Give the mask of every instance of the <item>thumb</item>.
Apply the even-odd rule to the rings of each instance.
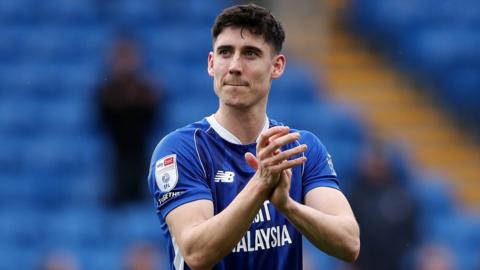
[[[245,154],[245,160],[246,160],[248,165],[252,168],[256,170],[258,169],[258,161],[257,159],[252,153],[248,152],[246,153]]]

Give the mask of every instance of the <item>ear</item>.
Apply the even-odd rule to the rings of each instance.
[[[208,74],[212,77],[214,76],[213,67],[213,52],[210,52],[208,56]]]
[[[275,56],[274,55],[273,62],[272,79],[276,79],[280,77],[283,73],[286,65],[286,59],[284,55],[283,54],[279,54]]]

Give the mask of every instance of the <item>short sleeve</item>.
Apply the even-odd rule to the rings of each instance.
[[[317,137],[313,133],[302,131],[300,142],[307,145],[307,150],[305,154],[307,158],[303,171],[302,183],[303,187],[302,196],[304,197],[311,190],[317,187],[329,187],[339,189],[339,184],[333,164],[332,158],[325,147]]]
[[[197,133],[194,131],[190,132],[175,132],[168,135],[158,144],[152,156],[148,179],[149,189],[155,201],[157,209],[157,214],[161,215],[164,220],[170,211],[183,204],[197,200],[203,199],[212,200],[211,190],[206,181],[206,177],[204,165],[200,159],[198,152],[198,146],[194,137]]]

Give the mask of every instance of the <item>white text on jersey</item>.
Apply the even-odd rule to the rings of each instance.
[[[253,231],[247,231],[246,233],[237,245],[232,251],[233,253],[240,252],[251,252],[261,250],[267,250],[272,248],[284,246],[288,244],[292,244],[292,240],[290,234],[286,225],[276,226],[264,228],[257,229]]]

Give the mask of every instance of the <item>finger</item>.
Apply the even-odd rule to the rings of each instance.
[[[286,161],[276,165],[270,167],[271,172],[276,173],[280,172],[284,170],[292,168],[299,165],[303,164],[307,159],[307,158],[303,156],[296,159]]]
[[[280,132],[273,135],[269,137],[269,143],[278,138],[286,134],[289,134],[287,133],[291,131],[290,130],[288,126],[284,126],[288,128],[288,132],[284,133],[285,132]]]
[[[268,129],[260,134],[258,143],[257,147],[258,149],[258,146],[263,147],[267,145],[268,145],[269,141],[268,139],[272,136],[278,133],[280,133],[285,134],[289,132],[289,128],[285,126],[275,126],[273,127]]]
[[[285,173],[288,178],[291,178],[292,174],[292,172],[291,168],[285,170],[282,172],[286,172]]]
[[[299,139],[300,135],[299,133],[289,133],[278,138],[269,143],[265,148],[260,150],[261,151],[257,151],[257,157],[262,160],[272,155],[274,152],[276,150],[287,144]]]
[[[292,173],[291,169],[287,169],[285,170],[284,170],[281,172],[283,177],[289,179],[291,178],[292,174]]]
[[[292,173],[291,169],[286,169],[281,172],[282,174],[282,180],[280,184],[278,185],[287,186],[288,186],[291,180]]]
[[[246,160],[248,165],[252,168],[256,170],[258,169],[258,161],[257,159],[252,153],[248,152],[246,153],[245,154],[245,160]]]
[[[306,144],[302,144],[302,145],[286,150],[264,160],[263,162],[266,166],[278,164],[282,162],[287,160],[292,157],[302,153],[306,151],[307,150],[307,146]]]

